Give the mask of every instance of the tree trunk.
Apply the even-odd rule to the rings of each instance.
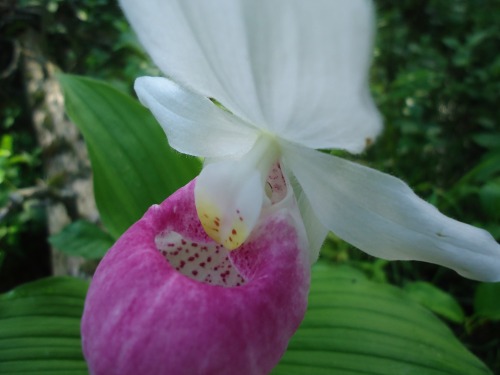
[[[55,234],[68,224],[78,219],[84,219],[94,222],[98,221],[98,215],[93,194],[91,167],[83,139],[75,125],[70,122],[65,114],[63,98],[61,87],[56,77],[57,67],[46,59],[41,48],[43,41],[35,31],[31,30],[26,32],[20,39],[22,48],[22,65],[26,94],[31,111],[33,124],[38,141],[41,148],[45,177],[39,188],[46,192],[45,196],[48,227],[49,234]],[[52,248],[52,267],[54,275],[87,276],[82,267],[84,263],[83,259],[66,255]]]

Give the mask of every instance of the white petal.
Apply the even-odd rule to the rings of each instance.
[[[135,89],[141,102],[150,109],[164,130],[172,147],[182,153],[205,157],[221,157],[242,155],[251,149],[256,140],[258,135],[256,130],[226,111],[220,108],[208,99],[190,91],[165,78],[151,77],[142,77],[136,80]]]
[[[416,196],[410,188],[401,180],[354,163],[312,150],[288,144],[283,146],[285,160],[301,185],[320,221],[337,235],[367,253],[390,260],[417,260],[430,262],[449,267],[465,277],[485,281],[500,281],[500,246],[488,232],[450,218],[442,214],[433,206]]]
[[[373,6],[370,0],[323,0],[309,1],[287,0],[228,0],[210,1],[188,0],[120,0],[125,12],[140,39],[157,64],[168,76],[207,97],[214,97],[234,114],[285,138],[313,148],[340,148],[355,152],[361,151],[366,143],[374,139],[381,129],[381,122],[368,91],[367,84],[374,26]]]
[[[298,203],[301,215],[307,235],[309,246],[309,258],[311,265],[319,258],[321,247],[329,231],[318,219],[309,201],[303,191],[298,197]]]
[[[308,244],[309,258],[310,264],[314,264],[319,258],[321,248],[327,236],[329,231],[319,220],[316,215],[300,185],[288,166],[284,163],[285,173],[287,177],[287,184],[292,187],[294,194],[296,198],[299,211],[306,235]]]

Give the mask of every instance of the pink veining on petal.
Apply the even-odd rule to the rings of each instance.
[[[281,166],[279,162],[277,162],[272,166],[267,179],[267,183],[269,188],[271,192],[270,199],[273,204],[278,202],[285,198],[287,194],[287,186],[285,178],[281,169]]]
[[[240,249],[229,253],[207,237],[198,219],[194,204],[193,181],[158,206],[154,206],[118,240],[99,265],[88,293],[82,323],[83,350],[91,372],[95,375],[145,375],[180,374],[255,375],[268,374],[277,363],[286,349],[288,341],[298,327],[305,313],[309,283],[309,266],[291,216],[287,210],[280,210],[264,218],[250,238]]]

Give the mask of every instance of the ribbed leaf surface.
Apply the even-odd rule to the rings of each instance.
[[[26,284],[0,296],[0,375],[88,375],[87,367],[82,354],[80,338],[80,320],[83,309],[83,305],[88,283],[82,280],[66,277],[52,277]]]
[[[400,289],[384,284],[377,284],[368,280],[360,273],[349,268],[319,265],[314,271],[308,311],[305,320],[292,340],[284,357],[272,375],[357,375],[362,374],[385,375],[486,375],[492,373],[456,339],[446,325],[428,311],[412,300]]]
[[[61,75],[60,80],[64,90],[65,104],[67,112],[83,134],[90,156],[94,177],[94,189],[96,201],[104,225],[115,238],[121,234],[132,224],[139,219],[152,204],[160,203],[168,196],[195,177],[199,172],[201,164],[199,160],[179,154],[170,148],[164,133],[150,112],[137,101],[102,82],[77,76]]]

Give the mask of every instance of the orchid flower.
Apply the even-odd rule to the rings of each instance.
[[[207,236],[197,216],[194,200],[195,180],[170,197],[160,205],[154,206],[116,242],[101,262],[94,276],[86,300],[82,323],[83,349],[91,375],[181,375],[185,374],[222,375],[257,375],[269,373],[284,353],[288,342],[302,320],[306,309],[309,286],[309,266],[306,254],[305,234],[301,231],[300,218],[290,193],[279,203],[273,213],[261,220],[254,230],[254,234],[238,250],[230,253]]]
[[[195,187],[197,211],[206,232],[217,242],[232,250],[244,242],[270,203],[266,196],[267,174],[276,162],[289,178],[299,182],[294,187],[309,236],[312,262],[317,258],[319,248],[329,229],[341,238],[369,254],[389,260],[420,260],[446,266],[466,277],[488,281],[500,280],[500,246],[487,232],[449,218],[415,195],[405,183],[393,177],[321,152],[315,149],[340,149],[355,153],[361,152],[381,131],[381,120],[369,93],[368,76],[374,27],[373,5],[370,1],[315,0],[311,1],[281,0],[223,0],[215,1],[173,0],[143,1],[121,0],[124,10],[144,46],[168,78],[143,77],[136,80],[136,91],[142,103],[151,110],[167,134],[171,146],[182,153],[208,158]],[[212,224],[217,217],[221,229]],[[214,98],[223,108],[209,99]]]
[[[153,206],[144,217],[123,235],[100,264],[88,293],[82,326],[84,352],[92,374],[267,374],[277,363],[305,311],[310,266],[317,258],[321,244],[329,231],[371,255],[392,260],[419,260],[447,266],[465,277],[491,281],[500,280],[500,246],[488,232],[449,218],[415,195],[405,183],[396,178],[317,150],[339,149],[358,154],[377,137],[383,126],[367,86],[374,26],[374,8],[369,0],[121,0],[121,4],[141,42],[167,78],[141,77],[134,86],[141,102],[151,110],[165,131],[171,146],[179,152],[205,158],[205,166],[197,179],[158,206]]]

